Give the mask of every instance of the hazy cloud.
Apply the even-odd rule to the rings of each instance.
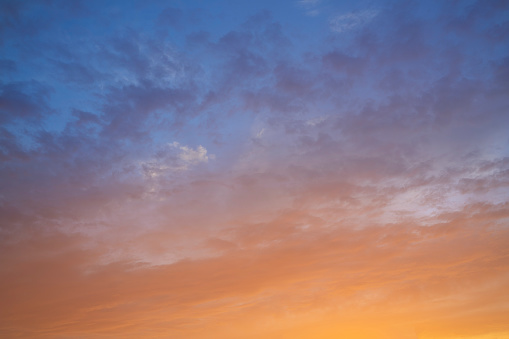
[[[379,10],[374,10],[365,10],[357,12],[352,12],[338,15],[330,19],[330,30],[336,33],[341,33],[357,29],[368,23],[372,20],[379,14]]]

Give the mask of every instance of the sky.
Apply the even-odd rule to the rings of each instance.
[[[264,339],[509,339],[509,48],[509,2],[504,0],[452,1],[240,0],[82,0],[0,0],[0,338],[82,339],[87,338]]]

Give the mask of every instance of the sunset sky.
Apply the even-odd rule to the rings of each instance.
[[[0,338],[89,339],[509,339],[509,0],[460,1],[274,0],[0,0]]]

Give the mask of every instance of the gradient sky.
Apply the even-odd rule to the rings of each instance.
[[[509,0],[456,1],[228,0],[210,1],[100,0],[0,0],[0,338],[82,339],[87,338],[263,339],[503,339],[509,336]]]

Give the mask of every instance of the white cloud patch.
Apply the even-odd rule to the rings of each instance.
[[[194,148],[176,142],[167,144],[167,147],[157,153],[154,158],[147,162],[143,162],[141,165],[144,175],[149,178],[156,178],[170,172],[183,171],[188,170],[193,166],[195,166],[201,163],[207,163],[210,159],[214,159],[215,155],[209,155],[207,149],[200,145]]]
[[[365,10],[358,12],[351,12],[346,14],[342,14],[335,17],[330,20],[330,28],[333,32],[340,33],[346,32],[357,28],[361,27],[369,22],[379,14],[379,10]]]
[[[325,116],[322,116],[312,119],[306,121],[306,125],[309,126],[313,127],[318,125],[327,120],[327,117]]]
[[[178,149],[179,151],[178,157],[179,163],[182,169],[186,169],[190,166],[208,162],[209,158],[207,151],[204,147],[200,145],[195,149],[189,147],[184,145],[184,147],[177,142],[172,142],[171,146]]]

